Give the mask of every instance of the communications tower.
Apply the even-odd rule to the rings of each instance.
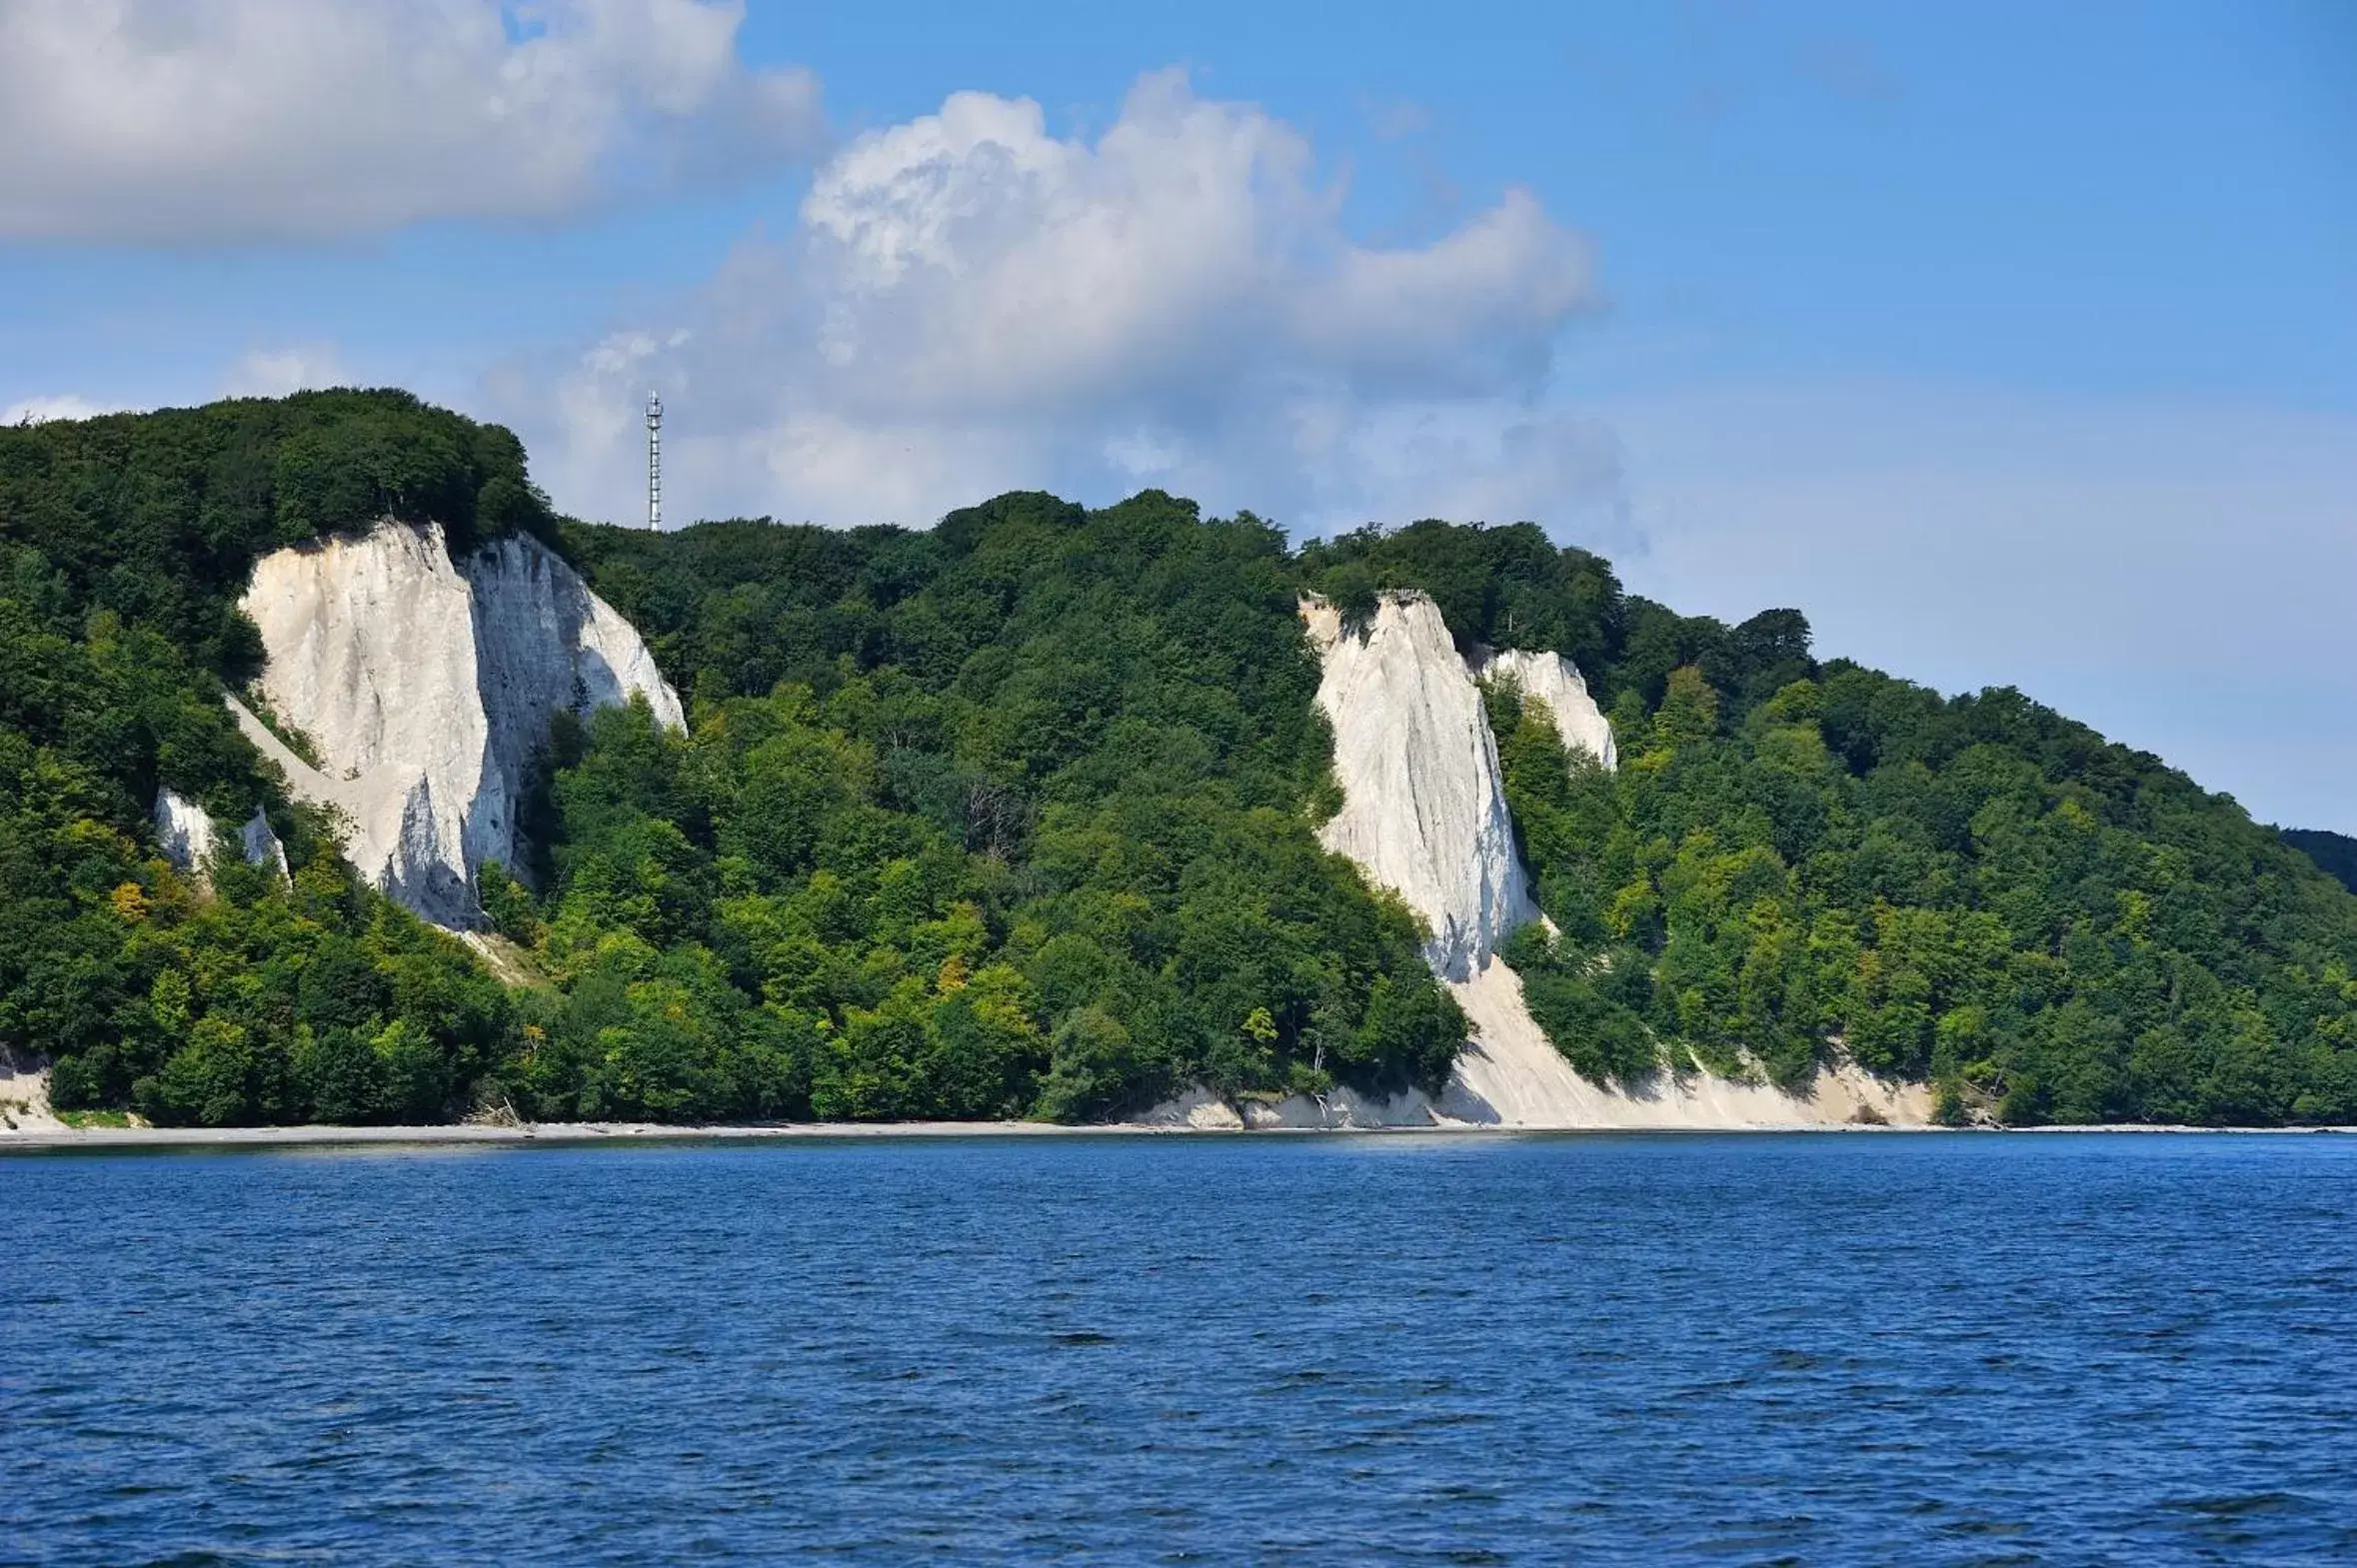
[[[648,514],[650,531],[661,531],[661,497],[660,434],[663,415],[663,407],[658,393],[650,390],[646,406],[645,418],[648,434]]]

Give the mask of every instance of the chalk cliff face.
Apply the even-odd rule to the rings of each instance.
[[[159,789],[151,817],[165,857],[184,873],[198,874],[214,845],[215,824],[210,814],[203,806],[167,787]]]
[[[258,562],[241,606],[261,630],[268,660],[260,685],[274,713],[310,740],[321,762],[316,769],[296,756],[240,705],[232,704],[248,737],[283,769],[296,792],[339,810],[350,823],[346,852],[364,877],[425,917],[457,928],[481,923],[473,877],[484,861],[522,862],[516,819],[531,761],[561,710],[581,714],[643,694],[661,723],[682,728],[682,708],[634,630],[588,590],[571,568],[535,540],[512,535],[454,564],[439,526],[416,527],[385,521],[363,535],[283,550]]]
[[[1801,1125],[1866,1119],[1917,1125],[1928,1119],[1929,1095],[1921,1086],[1890,1086],[1852,1067],[1823,1073],[1806,1097],[1693,1071],[1661,1074],[1627,1090],[1581,1078],[1541,1030],[1524,1004],[1519,976],[1494,951],[1517,926],[1537,916],[1515,842],[1497,759],[1473,671],[1457,653],[1434,605],[1420,594],[1385,595],[1364,634],[1344,633],[1331,606],[1306,599],[1300,611],[1324,668],[1317,701],[1334,727],[1336,773],[1346,804],[1321,835],[1327,846],[1352,858],[1373,881],[1398,892],[1431,928],[1426,958],[1460,1003],[1474,1029],[1437,1104],[1413,1093],[1377,1105],[1343,1091],[1320,1103],[1301,1097],[1255,1111],[1254,1125],[1333,1125],[1455,1123],[1539,1127]],[[1505,652],[1481,657],[1481,680],[1511,679],[1547,710],[1565,742],[1614,767],[1612,732],[1570,661],[1550,652]],[[1159,1108],[1154,1117],[1193,1125],[1244,1125],[1233,1108],[1200,1102],[1200,1096]]]
[[[1395,593],[1382,596],[1371,624],[1361,632],[1344,632],[1332,606],[1305,600],[1301,611],[1324,668],[1316,700],[1334,729],[1334,767],[1346,803],[1319,833],[1325,845],[1357,862],[1374,882],[1395,891],[1429,926],[1426,959],[1445,980],[1469,980],[1512,931],[1537,915],[1515,845],[1496,753],[1478,690],[1432,601],[1420,593]]]
[[[202,882],[206,879],[208,864],[215,852],[215,821],[201,804],[167,787],[159,789],[152,815],[159,843],[166,856],[178,869]],[[238,833],[244,859],[256,864],[274,864],[282,879],[289,879],[289,865],[283,844],[270,825],[264,810],[259,807]]]
[[[1568,659],[1556,653],[1509,650],[1484,654],[1476,672],[1484,683],[1511,680],[1527,698],[1542,705],[1566,747],[1586,752],[1608,770],[1616,767],[1616,752],[1611,726],[1590,696],[1583,678]]]

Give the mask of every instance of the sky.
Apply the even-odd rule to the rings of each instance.
[[[555,503],[589,519],[643,521],[643,397],[664,395],[666,516],[912,523],[1013,487],[1104,503],[1152,485],[1279,521],[1298,539],[1370,522],[1530,520],[1613,559],[1627,587],[1691,614],[1808,613],[1820,657],[1847,656],[1950,692],[2010,684],[2285,823],[2357,830],[2357,11],[2342,0],[1504,4],[937,4],[823,8],[750,0],[0,0],[0,419],[53,418],[329,385],[394,385],[520,432]]]

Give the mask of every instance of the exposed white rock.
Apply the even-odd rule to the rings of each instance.
[[[270,825],[265,810],[258,805],[253,816],[240,829],[241,846],[246,859],[251,863],[274,865],[282,881],[291,882],[291,872],[283,843]]]
[[[1196,1085],[1145,1112],[1135,1119],[1142,1125],[1199,1130],[1241,1130],[1245,1124],[1234,1108],[1223,1098],[1207,1087]]]
[[[167,787],[159,788],[152,815],[160,847],[175,867],[201,884],[208,878],[208,866],[216,850],[216,824],[204,806]],[[238,832],[244,858],[250,863],[274,865],[282,880],[291,880],[285,849],[269,822],[265,810],[260,806]]]
[[[1387,1098],[1371,1098],[1343,1085],[1321,1095],[1294,1094],[1273,1102],[1246,1100],[1239,1107],[1199,1084],[1138,1116],[1134,1124],[1197,1130],[1290,1129],[1365,1129],[1442,1125],[1428,1097],[1413,1088]]]
[[[151,816],[160,846],[166,858],[185,875],[200,876],[215,843],[215,825],[208,811],[200,804],[167,787],[159,788]]]
[[[546,741],[551,718],[563,708],[584,716],[596,708],[626,705],[633,693],[645,692],[656,719],[670,729],[685,729],[681,706],[634,627],[592,594],[571,567],[530,536],[511,535],[471,555],[463,567],[470,591],[477,655],[477,682],[487,726],[485,784],[468,823],[470,871],[486,859],[519,862],[514,813],[535,753]]]
[[[1515,682],[1525,698],[1541,704],[1566,747],[1582,751],[1609,770],[1616,766],[1616,749],[1610,724],[1593,700],[1580,673],[1568,658],[1549,652],[1510,650],[1484,653],[1477,672],[1483,683],[1504,680]]]
[[[1383,594],[1368,627],[1345,633],[1332,606],[1312,598],[1300,610],[1324,669],[1316,699],[1334,732],[1334,768],[1346,803],[1319,832],[1322,843],[1356,862],[1373,881],[1396,892],[1430,929],[1424,953],[1435,972],[1448,979],[1470,979],[1511,931],[1537,916],[1514,842],[1496,752],[1478,689],[1432,601],[1420,593]]]
[[[1579,1076],[1529,1015],[1517,975],[1494,951],[1517,926],[1536,917],[1505,804],[1495,745],[1475,683],[1432,603],[1421,594],[1384,595],[1364,635],[1346,634],[1329,604],[1305,599],[1300,611],[1324,668],[1317,699],[1335,731],[1335,769],[1346,804],[1320,836],[1328,847],[1351,857],[1374,882],[1396,891],[1432,928],[1425,956],[1464,1008],[1473,1031],[1436,1106],[1411,1095],[1384,1104],[1294,1101],[1245,1108],[1249,1125],[1488,1125],[1521,1127],[1788,1126],[1867,1121],[1919,1126],[1928,1119],[1930,1096],[1921,1085],[1888,1086],[1852,1066],[1821,1073],[1807,1097],[1700,1072],[1664,1073],[1624,1091]],[[1616,761],[1610,729],[1571,662],[1552,653],[1510,652],[1483,657],[1484,679],[1510,678],[1546,708],[1567,744],[1583,748],[1609,768]]]
[[[49,1099],[50,1073],[47,1059],[36,1054],[18,1051],[0,1040],[0,1134],[54,1132],[65,1126],[55,1113]]]
[[[570,567],[534,540],[515,535],[454,564],[440,528],[384,521],[366,533],[280,551],[258,562],[241,606],[260,628],[268,660],[260,686],[274,712],[310,740],[322,766],[304,764],[239,703],[231,705],[248,737],[284,770],[296,793],[336,809],[348,823],[346,852],[363,877],[427,918],[459,928],[479,923],[474,874],[487,859],[520,865],[517,814],[531,764],[557,712],[586,713],[643,694],[661,723],[681,728],[682,709],[633,628],[589,591]]]
[[[1851,1064],[1820,1071],[1809,1095],[1796,1097],[1766,1083],[1739,1082],[1697,1070],[1675,1075],[1664,1070],[1625,1090],[1592,1082],[1576,1072],[1529,1015],[1515,971],[1501,960],[1491,962],[1475,979],[1449,986],[1476,1031],[1459,1056],[1437,1109],[1443,1117],[1474,1124],[1575,1128],[1642,1127],[1782,1127],[1869,1122],[1902,1126],[1927,1124],[1932,1106],[1929,1089],[1920,1084],[1887,1084]]]
[[[1438,1125],[1430,1099],[1413,1088],[1387,1098],[1371,1098],[1343,1085],[1321,1095],[1295,1094],[1273,1103],[1247,1102],[1242,1117],[1247,1128],[1330,1129],[1371,1129]]]

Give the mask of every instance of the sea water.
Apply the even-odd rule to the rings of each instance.
[[[0,1157],[0,1558],[33,1562],[638,1562],[741,1559],[1415,1562],[2271,1562],[2357,1560],[2357,1139],[2335,1136],[1833,1134],[884,1139],[632,1146],[39,1155]]]

